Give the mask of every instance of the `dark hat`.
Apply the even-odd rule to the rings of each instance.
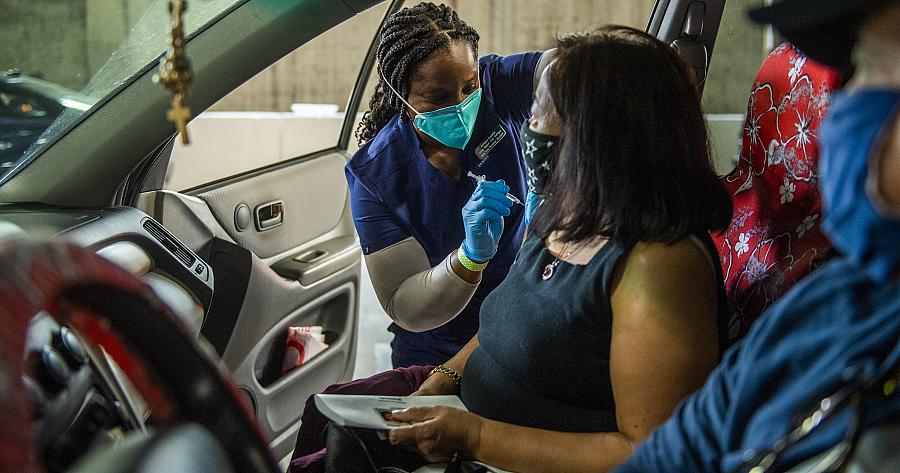
[[[898,0],[780,0],[769,6],[750,10],[749,15],[754,22],[765,24],[771,23],[781,34],[802,52],[817,62],[845,71],[852,69],[851,52],[857,38],[862,20],[875,9],[882,5],[890,3]]]

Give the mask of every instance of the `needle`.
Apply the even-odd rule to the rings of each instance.
[[[466,174],[470,177],[476,181],[476,185],[486,180],[486,178],[484,175],[480,175],[474,174],[471,170]],[[523,205],[524,207],[524,203],[520,201],[517,197],[510,193],[505,193],[506,197],[511,201],[516,204]]]

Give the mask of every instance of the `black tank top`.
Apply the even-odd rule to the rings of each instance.
[[[609,366],[612,321],[610,299],[612,275],[618,262],[628,249],[612,240],[601,248],[587,265],[575,265],[560,261],[550,280],[541,279],[545,267],[556,259],[539,238],[527,238],[506,278],[485,300],[480,313],[479,346],[467,361],[461,386],[461,397],[470,411],[491,419],[526,426],[567,432],[617,432]],[[722,278],[719,268],[719,339],[721,348],[726,320]],[[719,261],[708,235],[701,235],[700,239],[715,264]]]

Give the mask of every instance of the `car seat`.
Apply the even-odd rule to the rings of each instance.
[[[823,263],[831,251],[831,245],[819,228],[822,209],[817,183],[818,147],[818,128],[828,108],[832,92],[841,82],[836,71],[807,58],[786,42],[776,48],[763,63],[751,90],[742,137],[742,148],[735,168],[722,179],[733,200],[733,216],[728,230],[712,235],[720,254],[730,315],[729,340],[733,341],[743,336],[755,320],[779,297],[798,281]]]

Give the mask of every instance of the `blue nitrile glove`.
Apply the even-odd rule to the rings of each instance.
[[[503,217],[510,215],[510,210],[512,203],[505,195],[510,190],[503,180],[493,181],[484,181],[479,184],[467,203],[462,210],[462,214],[465,231],[465,237],[461,249],[470,260],[480,263],[488,261],[495,255],[504,227]]]
[[[525,203],[524,218],[525,228],[527,229],[532,219],[535,212],[543,200],[542,196],[529,190],[527,194]]]

